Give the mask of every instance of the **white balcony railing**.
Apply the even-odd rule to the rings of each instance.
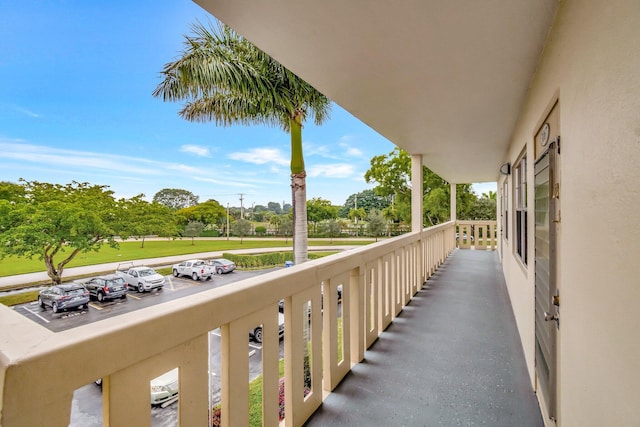
[[[317,409],[326,394],[333,390],[354,364],[363,360],[365,352],[455,247],[455,224],[450,222],[398,237],[176,300],[61,332],[54,333],[6,307],[0,305],[0,426],[68,426],[74,390],[99,378],[103,378],[103,425],[108,426],[150,426],[149,380],[178,366],[180,390],[178,419],[181,426],[209,426],[209,331],[221,329],[221,381],[222,423],[226,426],[248,426],[248,329],[263,323],[263,426],[278,426],[278,384],[279,380],[278,301],[285,300],[285,426],[300,426]],[[310,351],[311,393],[304,394],[304,357]],[[323,310],[321,294],[335,295],[338,286],[342,286],[343,298],[341,307],[335,298],[324,298]]]
[[[497,222],[494,220],[488,220],[484,221],[456,221],[457,228],[456,237],[458,247],[464,249],[469,249],[473,247],[475,249],[493,250],[497,249]]]

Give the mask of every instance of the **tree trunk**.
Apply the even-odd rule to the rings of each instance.
[[[291,119],[291,185],[292,189],[293,221],[293,239],[294,263],[297,265],[307,261],[308,253],[308,236],[307,223],[306,200],[306,175],[302,150],[301,123],[302,114],[301,111],[295,111]]]

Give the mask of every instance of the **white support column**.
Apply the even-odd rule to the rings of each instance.
[[[423,155],[415,154],[412,157],[412,178],[411,176],[412,184],[411,200],[412,210],[412,232],[420,231],[424,228],[423,225],[423,189],[422,156]]]
[[[451,182],[450,187],[450,198],[451,196],[450,203],[450,217],[451,221],[456,221],[456,184]]]

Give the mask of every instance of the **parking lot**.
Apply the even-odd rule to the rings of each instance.
[[[270,269],[249,271],[243,271],[237,270],[231,273],[220,275],[214,275],[212,280],[195,281],[188,277],[174,277],[170,275],[165,277],[165,286],[160,290],[140,293],[133,289],[129,290],[126,299],[108,300],[101,302],[94,300],[90,302],[88,308],[84,310],[73,309],[55,313],[49,307],[43,309],[35,302],[14,306],[15,311],[38,323],[54,332],[58,332],[93,322],[109,318],[153,305],[170,301],[210,289],[231,284],[244,279],[279,269],[279,267]],[[82,282],[88,279],[77,281]]]
[[[214,275],[212,280],[195,281],[188,277],[165,276],[165,286],[160,290],[140,293],[133,289],[129,290],[125,299],[107,300],[100,302],[92,299],[87,308],[82,310],[76,309],[54,313],[50,307],[43,309],[35,302],[14,306],[15,311],[55,332],[61,331],[109,318],[153,305],[170,301],[200,292],[222,286],[279,269],[279,267],[265,270],[243,271],[237,270],[231,273],[220,275]],[[102,406],[101,387],[91,383],[76,390],[73,399],[70,426],[77,427],[94,427],[102,426]],[[210,385],[212,405],[218,403],[220,396],[220,330],[212,330],[210,334]],[[150,417],[154,427],[174,426],[177,422],[177,404],[173,403],[166,406],[150,406]],[[261,373],[262,345],[251,340],[247,334],[250,378],[254,378]],[[282,340],[279,347],[282,354],[283,348]],[[77,281],[82,283],[87,279]]]

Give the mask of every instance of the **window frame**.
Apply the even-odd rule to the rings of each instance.
[[[514,217],[514,228],[513,232],[514,238],[514,253],[526,267],[528,263],[528,225],[527,186],[527,154],[522,154],[517,161],[512,169],[513,173],[513,197],[514,205],[513,209]]]

